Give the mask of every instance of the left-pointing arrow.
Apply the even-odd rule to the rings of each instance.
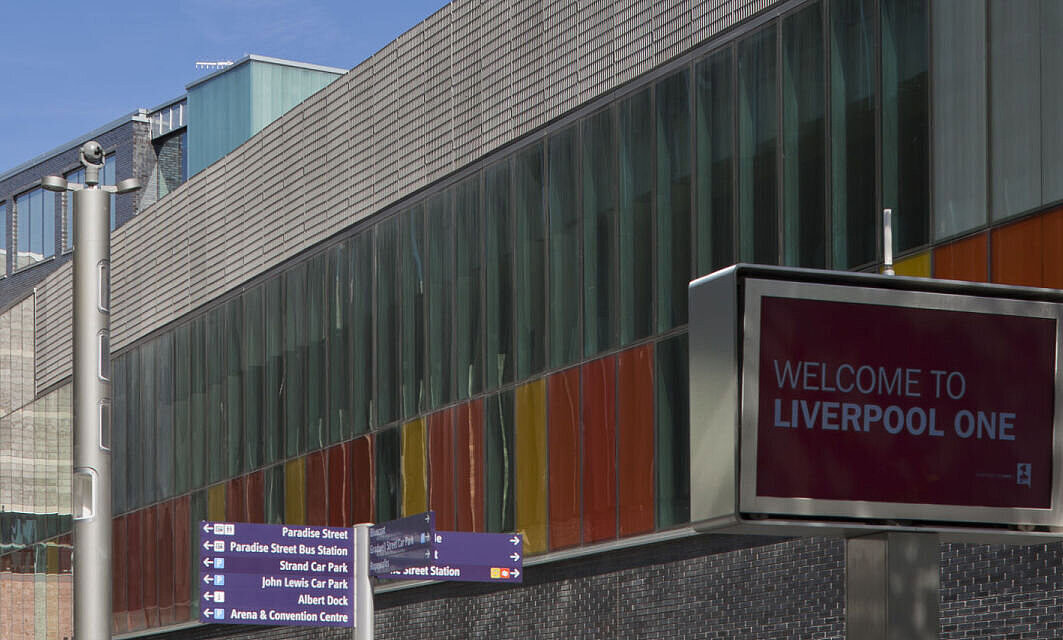
[[[205,609],[204,611],[204,615],[209,618],[213,616],[213,612],[214,613],[212,609]]]
[[[204,558],[203,560],[203,564],[205,567],[209,567],[213,566],[213,559],[211,558]]]
[[[213,527],[211,523],[205,523],[203,526],[203,531],[209,533],[213,531]]]
[[[214,597],[213,592],[205,592],[203,596],[206,600],[210,601],[214,601]]]
[[[209,584],[213,584],[214,580],[213,576],[209,574],[205,576],[204,576],[203,580],[204,582]]]
[[[213,548],[213,544],[211,541],[207,541],[203,543],[203,547],[205,550],[209,550]]]

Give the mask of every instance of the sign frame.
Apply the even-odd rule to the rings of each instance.
[[[998,285],[748,265],[736,265],[690,283],[690,310],[691,520],[700,531],[726,529],[730,532],[799,535],[865,535],[872,531],[905,530],[935,531],[952,540],[995,540],[1021,534],[1043,543],[1045,537],[1059,538],[1063,530],[1063,384],[1060,374],[1063,350],[1063,295],[1060,291]],[[765,296],[999,315],[1048,318],[1055,322],[1051,500],[1051,508],[1002,507],[763,496],[756,492],[761,302]]]

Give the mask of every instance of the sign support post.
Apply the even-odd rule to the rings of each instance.
[[[939,608],[938,599],[940,576],[939,536],[935,533],[891,532],[846,539],[846,640],[937,640],[939,632]]]
[[[354,539],[355,559],[354,563],[355,599],[355,617],[354,640],[373,640],[374,634],[374,602],[372,586],[369,579],[369,530],[372,523],[363,523],[354,526]]]

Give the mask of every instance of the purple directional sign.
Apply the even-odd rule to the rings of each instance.
[[[432,562],[394,570],[388,577],[393,578],[428,579],[450,581],[498,582],[522,583],[523,563],[522,537],[518,534],[477,533],[436,531],[433,539]]]
[[[371,575],[385,576],[396,570],[423,565],[431,560],[432,540],[435,530],[435,511],[423,513],[375,525],[369,528],[369,571]]]
[[[345,528],[205,522],[200,522],[200,622],[241,624],[351,627],[354,623],[354,531]]]

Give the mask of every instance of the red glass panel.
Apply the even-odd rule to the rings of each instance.
[[[121,516],[113,519],[112,526],[112,593],[113,629],[116,634],[123,633],[129,630],[128,619],[127,590],[128,578],[128,546],[126,540],[126,516]]]
[[[144,628],[143,569],[142,537],[141,524],[143,511],[136,511],[126,515],[126,545],[127,577],[126,581],[128,621],[130,631],[140,630]]]
[[[429,508],[435,511],[437,528],[443,530],[453,530],[456,520],[455,514],[454,459],[453,412],[449,409],[428,416],[428,440],[430,477],[429,482]]]
[[[226,484],[226,503],[225,508],[226,516],[226,520],[230,522],[243,522],[247,521],[246,515],[245,494],[245,482],[244,477],[240,476],[232,479]]]
[[[993,230],[991,242],[992,281],[996,283],[1029,286],[1043,286],[1043,241],[1042,216],[1036,216],[1028,219]]]
[[[987,278],[987,236],[984,232],[980,234],[959,240],[937,248],[933,250],[934,278],[984,282]]]
[[[338,527],[349,527],[353,525],[352,512],[352,446],[349,442],[333,446],[327,450],[328,474],[328,525]]]
[[[1043,281],[1042,286],[1052,288],[1063,288],[1063,209],[1058,209],[1043,216]]]
[[[328,515],[327,508],[328,492],[328,483],[326,457],[326,451],[320,450],[307,456],[306,470],[307,508],[307,524],[315,526],[327,526]]]
[[[654,525],[654,408],[653,355],[652,344],[622,352],[618,356],[618,410],[617,417],[618,461],[617,468],[624,470],[618,476],[619,496],[619,529],[621,537],[653,531]]]
[[[606,357],[586,364],[581,369],[582,384],[583,454],[583,474],[582,478],[584,523],[583,540],[587,543],[616,538],[617,532],[616,441],[616,357]]]
[[[265,481],[264,472],[260,470],[247,475],[245,479],[245,489],[244,493],[245,497],[246,521],[253,523],[265,523],[264,499],[265,487]]]
[[[159,505],[157,513],[157,573],[159,617],[160,626],[166,626],[174,623],[174,525],[173,518],[174,504],[172,500]]]
[[[549,509],[549,535],[551,549],[557,549],[573,546],[580,542],[580,449],[579,410],[580,406],[579,369],[573,368],[549,377],[547,383],[548,409]]]
[[[456,529],[460,531],[483,532],[485,523],[483,452],[483,406],[482,399],[476,399],[457,407],[456,414],[455,441],[455,450],[460,453],[455,459],[455,483]]]
[[[158,541],[156,536],[157,524],[157,510],[155,506],[141,510],[141,540],[143,611],[144,626],[148,628],[158,627],[159,623],[158,598],[158,579],[156,558],[158,554]]]
[[[191,615],[191,600],[192,596],[191,583],[192,562],[197,561],[198,553],[195,559],[191,552],[191,529],[190,496],[184,496],[176,500],[174,504],[174,537],[173,541],[174,557],[174,587],[175,621],[182,622],[188,620]]]
[[[353,522],[357,523],[374,522],[374,468],[373,464],[374,456],[372,436],[367,435],[356,439],[351,442],[352,453],[353,495]]]

